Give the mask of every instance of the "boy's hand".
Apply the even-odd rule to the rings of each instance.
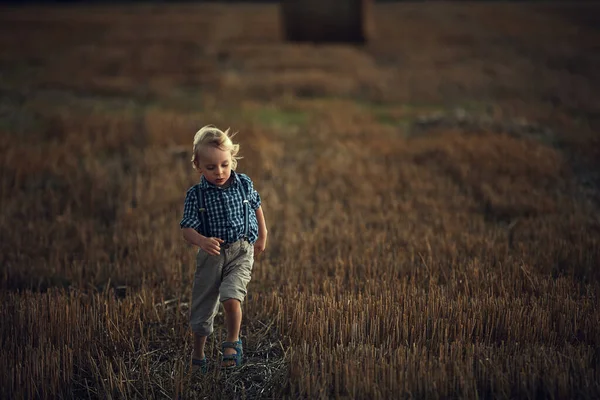
[[[267,242],[266,236],[260,236],[257,240],[254,245],[254,255],[257,259],[259,255],[265,251],[266,247],[266,240]]]
[[[200,247],[206,252],[211,255],[219,255],[220,253],[220,244],[224,242],[222,239],[213,237],[205,237],[200,243]]]

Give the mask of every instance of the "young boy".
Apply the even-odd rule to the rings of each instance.
[[[239,336],[242,316],[241,303],[245,299],[247,285],[250,280],[254,258],[266,249],[267,231],[259,195],[248,176],[235,172],[238,158],[239,144],[233,144],[228,130],[224,132],[212,126],[205,126],[197,132],[194,138],[192,164],[201,175],[200,182],[189,189],[186,194],[183,217],[180,223],[184,239],[188,242],[199,247],[196,259],[196,269],[192,293],[192,304],[190,314],[190,323],[194,336],[194,351],[192,357],[192,369],[207,372],[207,362],[204,352],[206,339],[213,331],[213,321],[219,307],[219,300],[224,305],[227,339],[222,345],[222,367],[238,367],[242,361],[243,347]]]

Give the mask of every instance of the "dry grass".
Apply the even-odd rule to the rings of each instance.
[[[7,398],[330,398],[596,398],[600,396],[599,222],[600,120],[598,31],[585,21],[598,10],[593,5],[517,4],[458,4],[437,3],[375,6],[377,38],[366,47],[287,45],[280,41],[276,6],[162,5],[58,9],[4,8],[0,14],[0,241],[2,273],[0,280],[0,394]],[[194,250],[182,242],[178,227],[185,190],[196,181],[187,153],[195,130],[207,122],[238,131],[244,157],[239,168],[253,177],[263,197],[270,233],[269,251],[256,265],[244,311],[243,334],[248,360],[242,369],[229,375],[213,368],[207,377],[191,376],[187,368],[192,347],[187,322]],[[208,347],[209,358],[216,360],[223,333],[221,315]]]

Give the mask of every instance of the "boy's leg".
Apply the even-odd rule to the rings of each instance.
[[[227,342],[233,342],[239,340],[240,331],[242,316],[241,303],[245,298],[247,292],[246,288],[251,278],[251,274],[254,258],[253,246],[249,243],[241,240],[235,247],[228,249],[226,257],[227,263],[223,267],[223,277],[219,291],[220,295],[225,311],[225,317],[227,328]],[[235,349],[229,348],[224,348],[224,355],[230,355],[236,353]],[[236,364],[232,361],[223,364],[223,366],[228,366]]]
[[[239,300],[235,299],[230,299],[223,302],[225,313],[225,319],[227,331],[227,341],[235,342],[239,339],[240,326],[241,328],[242,313],[241,304]]]
[[[205,356],[204,349],[206,341],[208,335],[198,332],[193,332],[194,338],[194,342],[192,358],[202,360]],[[218,298],[217,299],[213,314],[209,318],[210,323],[212,328],[212,320],[214,322],[214,318],[218,312],[219,305]]]
[[[211,256],[200,249],[197,256],[190,313],[190,322],[191,328],[194,333],[194,345],[193,358],[201,359],[204,358],[204,346],[206,341],[206,337],[213,332],[213,321],[218,311],[219,303],[219,290],[223,258],[222,256]]]
[[[208,336],[202,336],[198,333],[194,333],[194,348],[192,356],[194,359],[198,359],[200,360],[204,358],[205,357],[204,350],[205,345],[207,337]]]
[[[235,299],[229,299],[223,302],[225,313],[225,319],[227,331],[227,337],[226,341],[231,342],[235,342],[239,340],[239,336],[241,325],[242,315],[241,304],[239,300]],[[224,355],[230,355],[236,353],[235,349],[231,348],[224,348]],[[225,366],[230,366],[235,365],[236,362],[230,361],[223,364]]]

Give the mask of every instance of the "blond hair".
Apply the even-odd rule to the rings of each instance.
[[[212,125],[207,125],[203,127],[195,134],[193,144],[193,155],[191,160],[194,169],[198,169],[197,163],[199,158],[198,154],[201,146],[212,146],[220,149],[224,151],[231,151],[232,161],[231,169],[236,170],[238,159],[243,157],[237,157],[240,148],[239,144],[234,144],[231,140],[235,134],[230,134],[229,128],[224,132]]]

